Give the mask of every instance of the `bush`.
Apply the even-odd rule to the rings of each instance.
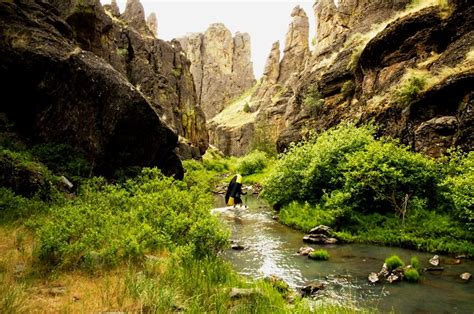
[[[474,189],[472,188],[474,185],[474,152],[471,152],[466,155],[455,155],[447,166],[450,172],[448,175],[440,185],[444,190],[444,195],[451,203],[454,210],[453,215],[461,218],[461,219],[469,230],[474,230]]]
[[[399,267],[403,267],[405,265],[403,261],[396,255],[392,255],[392,256],[385,259],[385,264],[386,264],[389,271],[391,271]]]
[[[243,112],[248,113],[252,110],[251,109],[249,104],[248,102],[246,103],[245,104],[243,108]]]
[[[411,152],[405,147],[398,146],[393,142],[375,141],[366,146],[365,150],[358,151],[350,155],[343,167],[345,181],[344,189],[351,192],[351,197],[348,201],[357,209],[361,211],[394,211],[404,216],[414,198],[435,201],[437,193],[437,184],[440,178],[436,163],[431,159],[420,154]]]
[[[306,142],[301,142],[290,147],[286,154],[282,155],[264,183],[263,196],[272,204],[285,205],[294,200],[304,202],[317,203],[325,193],[329,193],[334,190],[342,188],[344,181],[344,174],[342,170],[342,166],[347,157],[351,153],[362,149],[373,140],[373,128],[369,127],[357,128],[349,124],[348,126],[341,126],[323,133],[319,137],[313,136]]]
[[[419,272],[414,268],[409,268],[404,271],[405,279],[409,282],[418,282],[420,278]]]
[[[312,115],[314,115],[323,107],[325,102],[324,99],[319,91],[316,86],[310,85],[306,90],[304,94],[304,99],[303,101],[304,103],[310,111]]]
[[[410,261],[410,265],[415,269],[417,270],[421,270],[421,266],[418,258],[416,257],[412,257]]]
[[[264,152],[258,151],[254,151],[240,159],[237,168],[239,172],[243,175],[249,175],[260,172],[266,167],[268,160],[267,156]]]
[[[316,260],[322,260],[324,261],[329,259],[330,257],[329,253],[325,250],[323,249],[319,249],[321,250],[316,250],[312,252],[307,256],[310,258]]]
[[[65,268],[73,268],[79,266],[90,268],[115,265],[125,259],[141,259],[146,254],[158,251],[185,248],[197,259],[214,254],[226,245],[227,234],[221,230],[219,223],[209,212],[212,202],[210,196],[197,187],[188,188],[186,184],[163,176],[158,169],[144,169],[140,176],[121,185],[110,185],[99,179],[92,180],[83,186],[78,197],[65,205],[53,207],[48,218],[39,223],[39,259],[48,264]]]
[[[427,81],[426,77],[422,76],[411,76],[399,87],[395,93],[395,102],[403,108],[409,105],[414,101],[426,85]]]

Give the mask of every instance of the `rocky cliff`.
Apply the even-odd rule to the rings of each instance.
[[[138,0],[128,0],[126,10],[121,16],[115,1],[104,10],[98,0],[40,1],[19,0],[0,3],[0,52],[1,60],[0,75],[6,83],[2,85],[2,110],[17,128],[19,133],[31,142],[66,143],[81,151],[92,164],[97,173],[110,175],[118,168],[133,166],[158,166],[166,173],[182,178],[183,170],[176,153],[178,138],[183,138],[180,153],[195,157],[204,152],[209,144],[204,115],[197,102],[189,64],[178,42],[168,43],[155,38],[145,21],[143,8]]]
[[[250,36],[246,33],[241,33],[237,32],[234,37],[228,29],[221,23],[211,24],[204,33],[194,33],[182,38],[178,39],[191,63],[191,72],[193,76],[199,102],[204,111],[207,118],[212,118],[223,109],[226,102],[247,90],[255,84],[251,55]]]
[[[211,127],[211,137],[232,139],[220,145],[227,152],[245,153],[250,147],[233,147],[232,136],[260,136],[255,132],[262,124],[270,127],[279,151],[283,151],[292,142],[297,142],[306,136],[310,130],[323,131],[342,122],[362,124],[374,121],[379,127],[379,135],[387,135],[398,138],[413,149],[436,157],[454,145],[470,150],[474,147],[472,132],[474,123],[473,107],[474,41],[473,30],[474,8],[463,0],[454,0],[445,5],[441,2],[427,1],[414,5],[407,1],[340,1],[338,6],[331,0],[320,0],[313,6],[316,19],[317,31],[314,49],[305,58],[303,69],[289,74],[282,66],[285,55],[280,63],[276,63],[277,58],[276,45],[272,49],[261,85],[249,100],[250,114],[234,108],[238,116],[252,116],[244,126],[229,127],[222,125]],[[250,142],[240,137],[240,142]]]

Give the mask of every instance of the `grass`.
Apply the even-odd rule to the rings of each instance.
[[[414,283],[419,281],[420,279],[420,275],[416,268],[409,268],[404,271],[405,279],[409,282],[410,282]]]
[[[251,107],[252,105],[252,96],[258,86],[258,83],[251,88],[235,99],[230,101],[221,112],[210,120],[209,123],[216,123],[217,125],[221,125],[233,128],[242,126],[246,124],[254,122],[258,113],[259,112],[250,112],[245,110],[246,106]]]
[[[319,249],[321,250],[316,250],[312,252],[309,254],[309,258],[310,258],[314,260],[325,261],[329,259],[330,257],[329,253],[325,250],[323,249]]]
[[[390,271],[397,269],[399,267],[403,267],[405,264],[396,254],[385,259],[385,264],[387,265],[387,269]]]

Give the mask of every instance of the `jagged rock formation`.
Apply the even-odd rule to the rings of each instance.
[[[128,22],[128,25],[132,27],[136,30],[143,33],[143,32],[147,33],[150,31],[145,20],[145,14],[143,6],[140,2],[140,0],[127,0],[126,4],[126,8],[124,12],[121,17],[124,21]]]
[[[226,102],[240,94],[254,85],[255,81],[251,59],[250,37],[248,34],[236,33],[234,38],[229,30],[222,24],[218,23],[209,26],[205,33],[195,33],[178,39],[186,53],[187,57],[191,62],[191,72],[193,76],[195,84],[199,102],[205,113],[207,118],[212,118],[223,109]]]
[[[155,37],[158,37],[158,26],[156,14],[153,12],[148,16],[147,21],[147,25]]]
[[[309,23],[308,18],[304,10],[299,5],[293,9],[291,15],[292,19],[285,40],[285,44],[284,55],[281,61],[278,82],[281,83],[285,83],[291,75],[293,73],[303,71],[305,60],[309,54],[309,46],[308,42],[309,30]]]
[[[263,74],[263,80],[264,82],[268,82],[270,84],[275,84],[278,80],[279,75],[280,71],[279,63],[280,61],[280,45],[278,40],[277,42],[273,43],[270,54],[269,55],[266,62]]]
[[[474,68],[473,36],[474,7],[463,0],[451,0],[448,8],[438,6],[422,7],[408,6],[409,1],[341,1],[337,7],[332,0],[320,0],[313,6],[317,20],[316,48],[306,59],[304,69],[292,74],[283,85],[264,76],[264,80],[249,102],[255,119],[246,122],[245,129],[252,125],[256,129],[261,122],[272,126],[275,133],[278,151],[283,151],[292,142],[296,142],[305,137],[310,130],[325,130],[342,122],[361,124],[374,120],[380,127],[380,135],[387,135],[398,138],[413,149],[434,156],[439,156],[449,147],[457,145],[471,151],[474,146],[473,82]],[[232,134],[239,134],[239,127],[230,130],[217,125],[214,129],[228,133],[220,134],[218,138],[225,138]],[[231,142],[220,144],[228,151],[235,151]],[[413,93],[408,92],[417,84],[419,89]],[[245,153],[248,148],[243,147],[238,154]],[[282,69],[280,64],[280,78]]]
[[[98,1],[62,1],[50,0],[51,5],[43,1],[20,1],[0,3],[0,54],[2,62],[0,76],[9,79],[2,86],[2,105],[0,109],[16,127],[19,133],[31,142],[52,142],[67,143],[83,153],[99,174],[112,175],[117,168],[132,166],[158,166],[167,174],[182,178],[183,170],[175,151],[178,140],[177,134],[187,138],[202,154],[208,146],[204,115],[196,105],[194,88],[188,62],[176,42],[170,44],[153,38],[147,29],[139,30],[107,15]],[[147,25],[130,14],[136,9],[131,8],[125,16],[138,25]],[[129,1],[130,6],[137,2]]]

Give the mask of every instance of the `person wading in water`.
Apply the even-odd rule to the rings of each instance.
[[[243,204],[241,197],[241,195],[247,194],[242,192],[242,175],[238,174],[234,176],[229,184],[225,197],[225,201],[228,207],[229,206],[234,206],[234,207],[238,204]]]

